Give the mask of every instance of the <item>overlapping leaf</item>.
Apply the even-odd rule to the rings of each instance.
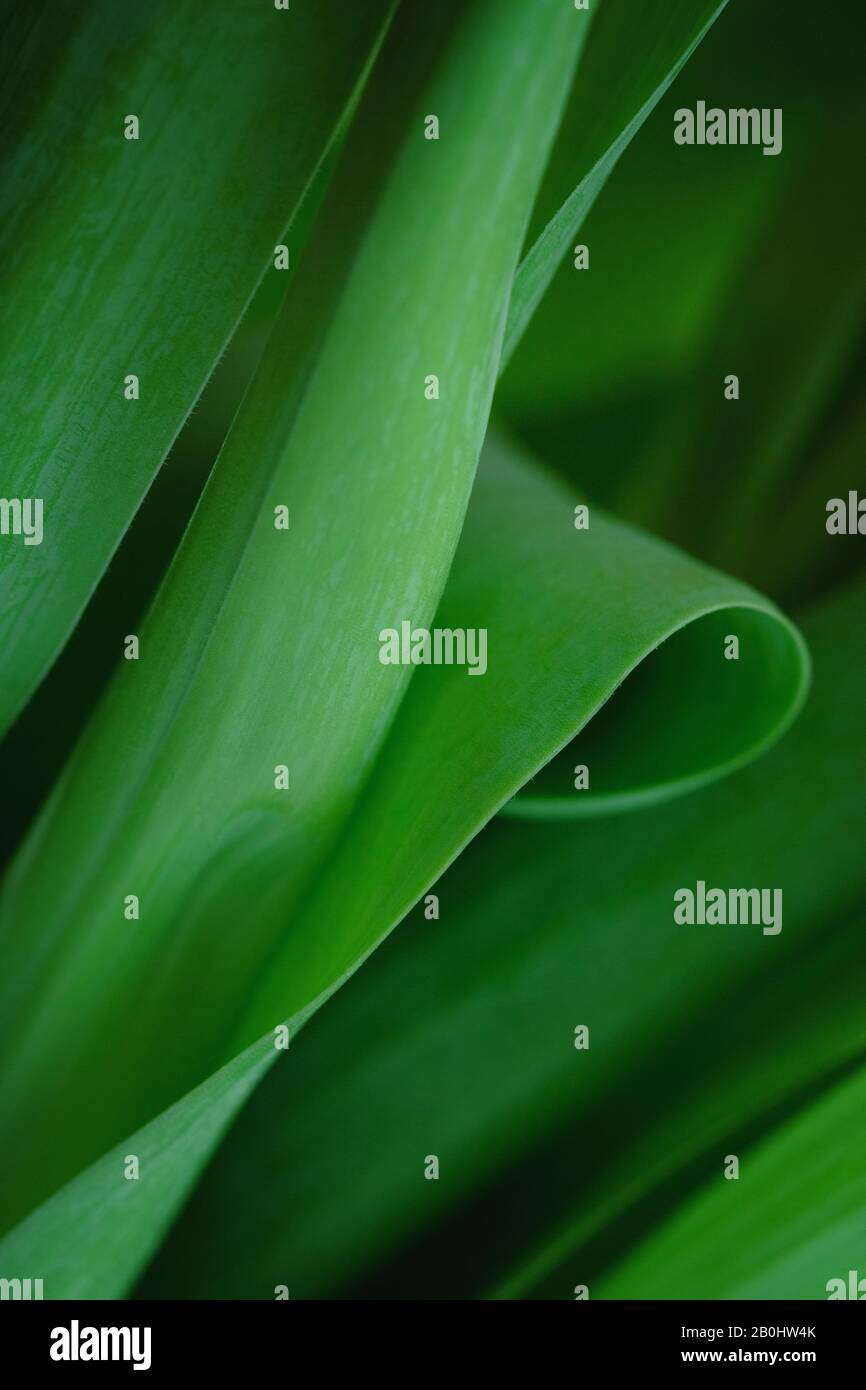
[[[582,19],[581,39],[594,23],[593,41],[582,63],[580,82],[574,86],[548,173],[535,207],[523,258],[515,279],[505,332],[510,354],[539,295],[568,251],[568,244],[621,153],[723,6],[705,0],[697,13],[691,4],[665,5],[608,0],[603,7],[598,1]],[[140,524],[76,636],[74,645],[31,706],[3,754],[13,776],[26,767],[26,798],[8,813],[7,844],[18,839],[79,732],[85,711],[105,681],[126,632],[136,628],[141,602],[155,587],[187,519],[195,495],[212,460],[211,432],[197,428],[200,412],[182,438],[170,472],[140,518]],[[228,406],[238,391],[223,372],[205,412],[220,440],[232,413]],[[304,242],[296,222],[291,237],[293,259]],[[40,731],[38,761],[33,758],[34,731]],[[190,459],[190,451],[204,448],[206,457]],[[315,199],[307,198],[301,212],[304,216]],[[123,611],[117,612],[120,592],[124,597]]]
[[[863,993],[862,852],[855,821],[861,794],[852,770],[863,758],[863,673],[846,660],[840,638],[860,625],[866,606],[863,584],[806,627],[817,661],[818,685],[797,728],[773,754],[718,787],[654,811],[574,826],[494,824],[437,884],[439,921],[415,911],[394,938],[310,1025],[253,1099],[218,1157],[147,1284],[148,1292],[172,1295],[271,1297],[274,1283],[287,1283],[297,1297],[349,1292],[424,1297],[543,1296],[569,1299],[578,1281],[591,1286],[616,1253],[702,1184],[723,1183],[723,1156],[740,1152],[744,1181],[725,1185],[733,1204],[746,1192],[756,1135],[861,1057],[866,1040]],[[673,921],[673,891],[700,878],[710,885],[778,886],[784,891],[784,918],[777,937],[747,925],[681,927]],[[727,1239],[723,1222],[713,1237],[702,1232],[702,1260]],[[629,1285],[628,1296],[667,1296],[644,1278]],[[423,1181],[424,1159],[433,1152],[441,1163],[438,1183]],[[844,1145],[859,1134],[836,1130],[831,1151],[844,1166]],[[830,1198],[836,1163],[828,1157],[829,1171],[810,1177]],[[589,1050],[574,1050],[574,1029],[589,1027]],[[212,1257],[205,1268],[199,1256],[206,1232]],[[808,811],[819,787],[823,816]]]
[[[280,1018],[302,1010],[357,965],[491,816],[543,766],[544,773],[510,809],[538,816],[580,816],[658,801],[711,780],[762,749],[786,727],[803,701],[809,663],[801,638],[779,612],[753,592],[628,528],[595,514],[586,533],[573,529],[573,495],[498,444],[479,476],[455,564],[437,617],[438,627],[479,626],[488,629],[488,671],[479,681],[457,666],[422,667],[415,676],[367,786],[320,882],[300,909],[233,1041],[239,1048]],[[387,855],[396,824],[401,827],[401,854],[387,876],[369,870]],[[725,660],[725,637],[740,635],[740,660]],[[575,765],[589,768],[589,789],[575,791]]]
[[[254,0],[236,0],[215,12],[193,0],[160,0],[130,9],[108,0],[8,15],[3,51],[7,61],[0,98],[5,112],[0,227],[2,375],[4,386],[2,496],[41,499],[44,511],[42,544],[4,541],[0,553],[0,733],[16,715],[65,641],[246,306],[332,137],[382,31],[392,0],[329,0],[283,12]],[[128,376],[139,378],[139,400],[124,396]],[[125,139],[127,115],[139,121],[138,139]]]
[[[437,621],[450,626],[455,614],[474,615],[490,626],[492,667],[479,683],[457,668],[435,668],[417,673],[358,807],[332,855],[322,884],[300,907],[228,1051],[290,1015],[294,1035],[321,997],[361,961],[502,802],[588,718],[634,665],[667,636],[669,640],[651,660],[633,709],[610,722],[606,736],[573,755],[588,758],[598,789],[566,796],[555,784],[556,764],[547,773],[559,794],[552,802],[536,791],[527,804],[534,815],[571,814],[575,800],[596,798],[602,809],[669,796],[673,789],[706,781],[780,731],[802,697],[805,668],[801,641],[775,610],[752,593],[628,529],[595,515],[588,533],[574,533],[570,493],[498,442],[489,450]],[[401,854],[386,877],[374,871],[397,824],[401,826]],[[732,624],[744,637],[741,662],[725,663],[723,633]],[[610,750],[636,750],[646,729],[653,729],[653,743],[642,763],[632,752],[620,768]],[[273,1056],[273,1037],[265,1034],[248,1063]],[[88,1180],[112,1186],[120,1177],[109,1163]],[[644,784],[616,784],[626,771],[647,776]],[[62,1210],[75,1211],[78,1187],[72,1185]],[[716,742],[698,733],[714,723]],[[616,586],[604,582],[615,571]]]
[[[116,681],[7,881],[2,905],[4,1039],[12,1057],[0,1087],[0,1104],[16,1176],[3,1186],[5,1223],[228,1058],[236,1015],[318,870],[356,797],[405,687],[408,671],[382,667],[376,637],[382,626],[408,612],[421,625],[433,615],[457,539],[487,418],[512,278],[533,198],[570,81],[585,20],[550,0],[529,9],[517,0],[484,0],[469,11],[412,7],[399,22],[357,120],[315,240],[181,550],[141,636],[141,656]],[[432,109],[443,124],[440,142],[424,140],[424,117]],[[57,1030],[74,1032],[77,1047],[57,1058]],[[424,384],[431,373],[441,381],[441,399],[428,400]],[[291,794],[275,789],[275,771],[289,768]],[[290,509],[291,531],[275,529],[275,511]],[[131,895],[141,903],[139,920],[123,916]],[[165,1018],[174,1019],[172,1047],[163,1048]],[[64,1144],[45,1142],[63,1124]],[[303,993],[314,998],[312,966]]]

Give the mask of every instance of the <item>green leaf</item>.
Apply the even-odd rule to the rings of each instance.
[[[0,818],[0,861],[6,866],[44,804],[62,767],[70,756],[118,664],[127,633],[137,633],[180,544],[222,444],[260,358],[298,260],[286,271],[274,271],[265,278],[159,473],[68,643],[34,696],[0,744],[0,764],[17,793],[13,804],[8,798]],[[300,257],[334,170],[341,141],[340,135],[320,167],[291,226],[292,253]]]
[[[327,870],[297,911],[232,1039],[235,1049],[333,989],[359,964],[495,812],[543,767],[542,775],[508,809],[537,817],[579,817],[659,802],[720,777],[769,746],[796,716],[808,687],[809,658],[801,636],[777,609],[751,590],[594,511],[587,531],[574,530],[574,494],[501,443],[492,445],[478,479],[457,556],[435,621],[438,628],[488,628],[488,671],[479,680],[459,666],[419,666],[356,810],[329,858]],[[398,825],[401,855],[385,876],[376,867],[388,861]],[[725,660],[726,638],[740,634],[740,659]],[[589,767],[589,789],[574,790],[577,764]]]
[[[161,0],[131,9],[106,0],[16,21],[0,100],[9,112],[0,208],[0,368],[5,384],[4,495],[43,500],[43,543],[3,538],[0,565],[0,733],[10,724],[66,640],[252,295],[312,177],[381,35],[391,0],[327,0],[283,13],[260,0],[236,0],[217,9],[191,0]],[[139,117],[139,139],[124,138],[126,115]],[[125,381],[138,376],[140,399],[125,399]]]
[[[866,617],[866,586],[861,585],[813,617],[805,628],[816,655],[817,687],[797,727],[768,758],[690,799],[618,819],[567,825],[492,824],[436,886],[441,919],[430,922],[419,910],[315,1018],[257,1092],[226,1141],[142,1290],[159,1296],[259,1297],[275,1282],[288,1283],[294,1296],[479,1297],[495,1292],[568,1298],[585,1273],[590,1282],[655,1218],[721,1171],[723,1156],[760,1133],[775,1116],[859,1058],[866,1043],[862,899],[866,875],[855,824],[866,743],[861,715],[866,673],[845,656],[844,638]],[[673,923],[673,892],[699,878],[711,885],[780,885],[784,895],[783,930],[774,938],[751,926],[685,927]],[[425,1183],[422,1163],[430,1152],[440,1157],[440,1182]],[[590,1029],[589,1051],[574,1050],[574,1028],[584,1022]],[[831,1136],[834,1153],[849,1145],[843,1128]],[[812,814],[815,786],[821,787],[822,814]],[[631,1295],[658,1296],[655,1282]]]
[[[635,662],[668,631],[669,683],[645,683],[637,707],[610,724],[611,747],[631,746],[658,689],[664,716],[651,720],[659,744],[646,770],[659,778],[621,801],[671,794],[664,780],[683,754],[731,753],[722,716],[726,706],[738,710],[739,756],[746,756],[750,728],[763,740],[777,732],[802,695],[804,652],[800,639],[775,610],[746,589],[595,513],[588,533],[575,533],[571,492],[497,441],[490,445],[437,621],[451,625],[457,613],[483,614],[497,643],[486,680],[475,683],[462,669],[419,669],[367,787],[360,814],[353,817],[329,863],[327,883],[300,909],[266,979],[273,996],[252,1006],[242,1029],[264,1028],[296,1009],[291,1032],[295,1035],[324,992],[333,988],[344,968],[353,969],[484,820],[591,713]],[[726,628],[734,620],[743,633],[751,621],[759,655],[754,660],[745,650],[732,685],[721,686],[726,667],[714,615],[721,607]],[[387,878],[370,871],[387,851],[396,824],[401,826],[402,852]],[[515,700],[544,712],[544,722],[511,725]],[[247,1056],[273,1056],[272,1036],[266,1034]],[[111,1161],[93,1180],[108,1183],[107,1202],[117,1175]],[[687,784],[715,775],[717,766],[691,768]],[[59,1207],[63,1213],[81,1200],[76,1181]],[[589,762],[604,773],[604,738]],[[602,787],[588,794],[609,805],[612,795]],[[680,630],[695,634],[677,654]],[[190,995],[183,1008],[202,1022]]]
[[[380,664],[377,634],[408,614],[421,626],[432,619],[458,537],[488,416],[511,283],[530,210],[572,75],[581,25],[559,0],[485,0],[463,15],[461,6],[399,16],[359,113],[317,231],[185,540],[141,635],[141,660],[125,664],[7,879],[0,917],[4,956],[3,1043],[15,1055],[0,1084],[0,1110],[15,1171],[3,1185],[3,1223],[8,1222],[232,1056],[234,1024],[308,891],[359,794],[406,686],[409,670]],[[319,964],[312,958],[291,991],[307,1007],[319,989]],[[441,118],[440,141],[423,138],[429,111]],[[275,508],[290,507],[291,531],[275,530]],[[69,1030],[77,1045],[58,1059],[56,1036]],[[440,377],[440,400],[425,398],[425,378]],[[290,792],[276,789],[275,770],[289,767]],[[133,894],[141,906],[137,921],[123,915]],[[172,1046],[164,1048],[165,1017],[174,1018]]]

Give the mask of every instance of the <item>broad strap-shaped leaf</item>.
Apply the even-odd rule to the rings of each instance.
[[[397,615],[432,620],[456,545],[487,421],[512,279],[529,214],[572,76],[583,23],[557,0],[481,0],[471,6],[410,7],[397,19],[360,110],[309,254],[298,270],[273,337],[141,640],[141,658],[120,673],[11,873],[0,912],[4,964],[3,1041],[11,1056],[0,1087],[0,1113],[15,1166],[1,1198],[4,1225],[227,1060],[234,1019],[282,935],[293,933],[298,901],[318,872],[366,778],[410,675],[379,663],[378,632]],[[58,1056],[55,1037],[69,1028],[77,1047]],[[425,116],[439,116],[440,140],[425,140]],[[300,989],[310,1003],[319,984],[313,967]],[[276,529],[279,508],[289,508],[291,530]],[[175,1020],[171,1049],[164,1048],[165,1018]],[[134,897],[139,918],[123,915]],[[50,1138],[63,1122],[62,1146]]]
[[[766,748],[786,728],[800,707],[808,687],[809,659],[801,637],[778,609],[738,582],[715,573],[666,545],[591,510],[588,530],[574,530],[574,494],[501,442],[494,443],[478,479],[458,553],[435,623],[440,629],[486,628],[487,674],[474,679],[463,665],[419,666],[363,795],[323,874],[299,910],[233,1040],[235,1049],[330,990],[363,960],[477,832],[543,767],[540,777],[508,809],[528,815],[580,817],[657,802],[715,779]],[[739,638],[739,660],[724,657],[728,637]],[[588,789],[576,789],[576,767],[588,768]],[[393,862],[394,827],[400,826],[400,856]],[[401,613],[393,610],[386,625],[398,626]]]
[[[654,725],[659,746],[647,771],[657,779],[631,792],[604,791],[604,760],[599,761],[600,802],[669,796],[670,774],[685,751],[706,759],[688,770],[687,784],[713,777],[737,751],[725,737],[724,705],[740,709],[739,757],[776,733],[800,699],[806,669],[801,641],[777,611],[746,590],[634,532],[595,515],[587,533],[574,532],[572,495],[500,443],[493,447],[480,479],[438,619],[451,624],[457,611],[484,617],[496,642],[488,675],[480,682],[453,667],[418,671],[366,790],[360,813],[351,819],[328,868],[328,883],[340,902],[321,891],[300,907],[267,975],[268,999],[258,999],[242,1029],[264,1015],[266,1027],[293,1012],[293,1034],[347,968],[353,970],[448,860],[527,776],[582,724],[624,675],[663,638],[682,689],[664,687],[663,712]],[[755,651],[743,653],[738,686],[720,686],[725,670],[722,637],[713,617],[720,612],[750,635]],[[384,841],[400,825],[401,851],[384,881],[377,869]],[[630,722],[641,727],[641,702],[623,715],[621,737],[628,744]],[[687,735],[702,719],[716,726],[716,740]],[[182,1007],[201,1024],[199,1005],[190,996]],[[111,1084],[130,1084],[127,1066],[121,1063]],[[644,711],[653,708],[653,682],[644,689]],[[694,633],[677,656],[678,630]],[[258,1047],[273,1055],[273,1035],[265,1034]],[[514,720],[517,710],[529,708],[534,717]],[[620,635],[606,653],[606,640],[613,629]],[[679,735],[665,735],[667,721]],[[525,586],[515,593],[516,574]]]
[[[240,325],[199,398],[166,463],[159,473],[62,653],[0,745],[0,768],[18,792],[14,804],[7,801],[0,824],[0,859],[5,867],[35,820],[121,660],[127,634],[137,633],[179,546],[254,371],[316,218],[337,161],[343,133],[339,131],[291,223],[292,260],[287,271],[273,269],[263,280]],[[342,120],[348,125],[351,107]]]
[[[0,370],[4,387],[2,496],[7,499],[38,499],[42,509],[42,543],[6,534],[0,537],[0,733],[8,726],[47,670],[75,623],[237,323],[322,158],[380,37],[392,0],[325,0],[281,11],[261,0],[237,0],[214,7],[194,0],[158,0],[132,7],[96,0],[84,5],[44,6],[39,14],[11,16],[0,97],[5,112],[0,207]]]
[[[286,1282],[298,1298],[339,1294],[419,1297],[544,1296],[568,1299],[584,1275],[596,1297],[596,1278],[642,1229],[722,1172],[722,1158],[741,1144],[744,1157],[778,1114],[855,1062],[864,1044],[862,893],[866,876],[855,825],[864,752],[864,672],[847,659],[842,640],[866,614],[866,588],[861,584],[805,625],[816,659],[816,689],[795,730],[771,755],[716,787],[654,810],[568,826],[494,822],[438,883],[439,919],[418,910],[311,1023],[258,1091],[215,1160],[144,1288],[150,1295],[210,1297],[268,1297],[268,1282]],[[779,886],[785,896],[782,932],[766,937],[759,925],[685,926],[673,922],[673,891],[700,878],[710,885]],[[863,1131],[836,1130],[827,1148],[838,1154]],[[424,1158],[433,1152],[440,1160],[440,1181],[423,1181]],[[589,1050],[574,1050],[575,1027],[589,1027]],[[822,814],[814,815],[815,788],[821,789]],[[663,1296],[645,1286],[630,1296]]]

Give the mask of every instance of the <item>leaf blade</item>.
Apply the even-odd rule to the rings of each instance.
[[[534,192],[568,87],[579,31],[556,0],[528,7],[519,0],[482,0],[452,29],[453,10],[410,14],[391,36],[361,110],[305,273],[296,277],[271,342],[141,641],[155,655],[122,672],[5,885],[1,919],[8,972],[4,992],[6,1036],[17,1036],[16,1058],[0,1087],[15,1132],[33,1144],[33,1164],[18,1166],[17,1191],[7,1186],[7,1219],[158,1110],[224,1060],[232,1020],[352,802],[406,684],[379,663],[376,633],[410,609],[418,622],[432,615],[451,561],[487,421],[510,285]],[[93,1074],[136,1077],[116,1087],[114,1111],[85,1106],[61,1153],[49,1151],[37,1131],[58,1121],[73,1087],[89,1096]],[[79,1048],[59,1074],[56,1053],[38,1022],[45,1012],[74,1019]],[[449,123],[449,144],[423,140],[423,115],[433,108]],[[289,502],[296,521],[286,546],[273,525],[275,506]],[[142,915],[133,932],[123,928],[126,895],[139,897]],[[167,1057],[160,1045],[167,1008],[177,1020],[174,1050]],[[442,401],[424,398],[427,366],[443,376]],[[292,798],[281,802],[273,772],[292,767]],[[27,1101],[36,1073],[45,1087],[41,1119]],[[431,293],[406,300],[405,287],[421,274]],[[356,231],[356,255],[346,256],[347,226]],[[20,924],[44,919],[32,940]],[[119,1027],[126,1041],[122,1060],[113,1044]],[[450,310],[452,297],[468,306],[460,319]],[[427,85],[405,58],[415,53]]]
[[[8,82],[29,88],[25,103],[30,119],[6,162],[0,213],[3,276],[2,369],[9,395],[3,435],[11,476],[8,493],[41,499],[45,511],[41,545],[3,543],[0,559],[0,732],[8,726],[63,645],[251,297],[286,224],[299,204],[362,76],[390,8],[390,0],[359,7],[336,0],[285,15],[248,0],[212,13],[190,3],[159,3],[129,15],[103,0],[76,13],[59,64],[55,15],[39,16]],[[124,139],[125,112],[140,118],[139,140]],[[247,153],[251,145],[274,176],[263,181]],[[140,400],[125,399],[124,384],[130,374],[139,378]]]

